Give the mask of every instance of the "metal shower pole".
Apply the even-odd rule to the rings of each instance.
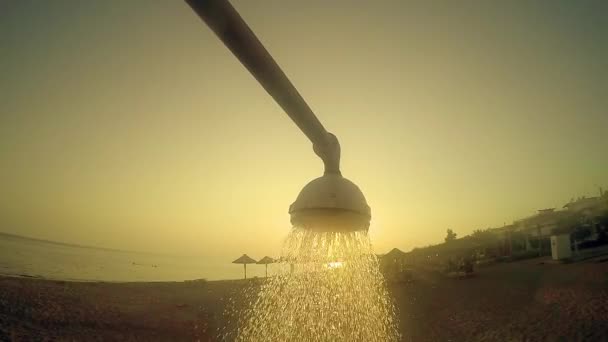
[[[325,165],[325,173],[340,174],[339,166],[340,148],[337,138],[326,130],[305,101],[272,57],[231,4],[226,0],[185,0],[190,6],[223,42],[275,100],[313,144],[314,151],[323,161]]]

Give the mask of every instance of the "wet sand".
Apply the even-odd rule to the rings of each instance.
[[[413,283],[389,285],[399,311],[400,325],[404,341],[602,341],[608,337],[608,259],[597,258],[573,264],[552,264],[546,258],[494,265],[477,270],[475,276],[463,279],[449,278],[431,271],[415,270]],[[224,310],[229,303],[241,303],[243,289],[254,286],[256,281],[177,282],[173,283],[118,283],[72,282],[10,277],[0,277],[0,341],[59,340],[204,341],[217,341],[218,331],[227,323]],[[228,331],[233,326],[228,321]]]

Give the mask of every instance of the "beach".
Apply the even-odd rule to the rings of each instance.
[[[405,341],[603,341],[608,334],[608,261],[600,257],[576,263],[566,264],[555,264],[548,258],[539,258],[516,262],[499,264],[480,269],[470,278],[455,278],[447,279],[439,277],[420,279],[409,286],[392,288],[400,311],[401,327]]]
[[[403,341],[544,341],[558,340],[575,341],[602,340],[608,335],[608,264],[604,257],[568,264],[553,263],[547,257],[515,262],[497,264],[478,269],[471,278],[450,278],[432,270],[414,269],[414,280],[407,283],[390,283],[389,288],[397,307]],[[220,339],[222,333],[234,331],[234,322],[226,313],[228,308],[243,308],[243,293],[256,287],[264,280],[230,281],[153,282],[120,283],[60,281],[21,277],[0,277],[0,340],[18,341],[45,340],[214,341]]]

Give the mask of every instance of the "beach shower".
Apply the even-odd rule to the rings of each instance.
[[[324,175],[312,181],[305,186],[289,209],[291,223],[295,226],[316,231],[340,232],[368,230],[371,218],[371,211],[361,190],[352,182],[342,176],[340,169],[340,145],[336,136],[326,130],[299,93],[242,18],[227,0],[185,0],[191,7],[214,32],[284,110],[313,144],[313,150],[324,162]]]
[[[324,175],[306,184],[289,208],[293,228],[285,239],[278,263],[279,271],[248,292],[245,309],[236,310],[237,330],[233,333],[225,333],[222,340],[254,341],[399,341],[394,308],[387,291],[368,234],[371,217],[371,211],[361,190],[353,183],[340,174],[340,145],[336,136],[326,130],[268,52],[227,0],[186,0],[189,4],[284,110],[313,144],[313,151],[324,163]]]

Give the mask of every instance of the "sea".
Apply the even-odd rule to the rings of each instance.
[[[233,279],[241,279],[244,275],[243,265],[232,264],[230,260],[223,260],[200,256],[185,256],[167,255],[81,246],[27,238],[18,236],[0,233],[0,275],[28,277],[63,280],[87,281],[128,282],[178,281],[202,279],[210,280]],[[247,267],[247,277],[264,277],[264,266],[252,264]],[[272,264],[269,268],[270,275]]]

